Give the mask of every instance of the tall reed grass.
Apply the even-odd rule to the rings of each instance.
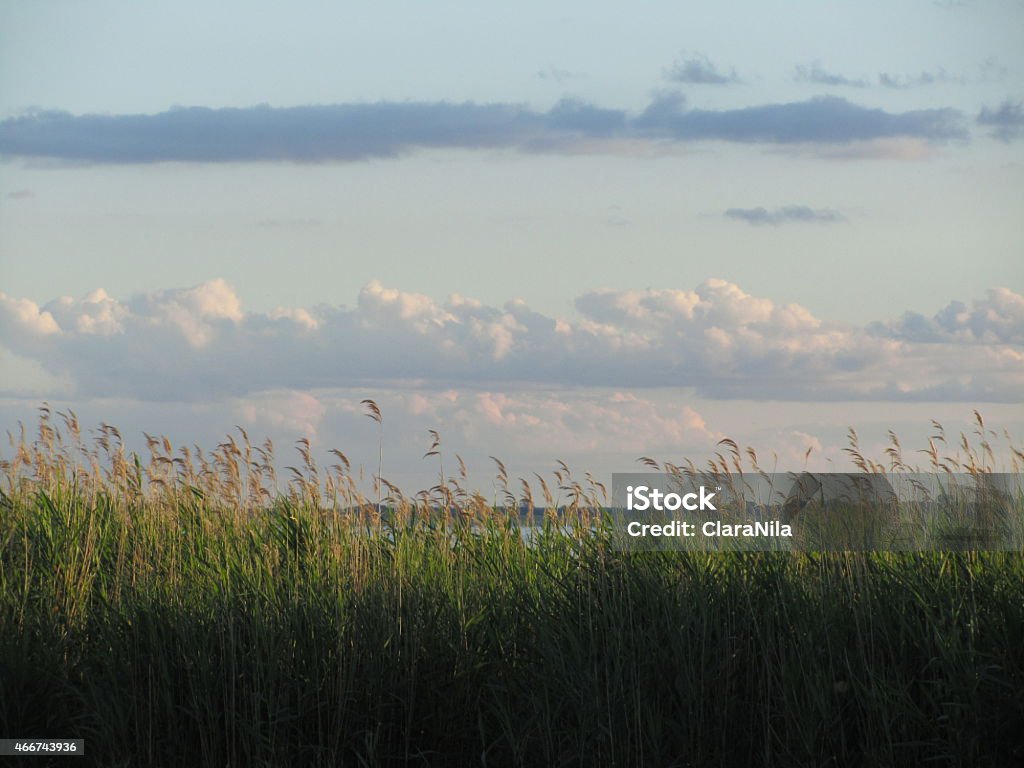
[[[87,443],[72,413],[54,416],[46,409],[35,438],[15,437],[0,503],[0,736],[84,737],[88,757],[74,764],[175,766],[550,765],[686,766],[725,765],[1015,765],[1024,761],[1024,567],[1020,553],[834,554],[619,552],[598,517],[603,488],[592,478],[577,481],[562,463],[551,480],[536,476],[545,498],[545,520],[526,542],[520,528],[517,499],[503,464],[496,464],[505,497],[496,505],[441,473],[437,487],[408,497],[381,478],[386,498],[362,496],[340,451],[333,466],[320,468],[306,442],[279,493],[272,445],[252,446],[244,431],[207,453],[148,436],[148,460],[130,454],[115,427],[105,426]],[[958,459],[933,440],[931,459],[986,470],[986,449],[965,439]],[[743,452],[726,445],[725,472]]]

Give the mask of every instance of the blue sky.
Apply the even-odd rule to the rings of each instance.
[[[425,429],[439,428],[467,453],[512,455],[522,466],[551,465],[554,446],[601,473],[626,466],[640,453],[705,455],[724,434],[802,457],[807,444],[836,462],[839,438],[854,416],[871,431],[900,426],[923,435],[931,415],[964,422],[976,406],[1021,432],[1024,343],[1024,162],[1024,3],[1018,2],[709,4],[516,3],[490,7],[448,3],[0,3],[0,417],[11,426],[45,398],[138,430],[167,426],[177,440],[214,439],[240,421],[286,439],[309,432],[324,446],[365,438],[354,404],[367,395],[389,404],[396,430],[413,443]],[[413,449],[394,471],[416,477]]]

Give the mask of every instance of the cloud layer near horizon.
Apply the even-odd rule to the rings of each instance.
[[[566,98],[544,113],[520,105],[499,103],[385,102],[276,108],[264,105],[245,108],[178,108],[152,115],[75,115],[58,111],[40,111],[0,121],[0,155],[79,162],[112,163],[274,161],[311,162],[342,162],[396,156],[420,148],[503,149],[539,152],[615,151],[616,141],[689,142],[712,140],[743,143],[835,145],[896,139],[936,142],[968,138],[967,121],[960,111],[946,107],[897,113],[862,106],[838,97],[822,96],[803,101],[714,110],[690,108],[680,93],[658,95],[640,115]]]
[[[247,313],[232,288],[222,280],[117,301],[99,289],[80,299],[62,297],[44,305],[0,294],[0,337],[6,347],[72,385],[76,396],[190,401],[247,395],[277,389],[303,390],[333,387],[501,388],[559,387],[692,388],[700,398],[807,401],[862,400],[1017,402],[1024,387],[1024,296],[1000,287],[969,303],[953,302],[932,317],[912,313],[860,327],[824,322],[802,307],[753,296],[726,280],[710,279],[693,290],[602,290],[577,297],[578,318],[562,319],[535,312],[520,300],[499,308],[453,294],[445,303],[371,282],[362,289],[354,308],[326,306]]]

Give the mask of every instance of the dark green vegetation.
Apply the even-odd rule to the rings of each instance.
[[[382,517],[367,501],[332,510],[296,489],[276,501],[252,508],[212,492],[217,470],[190,483],[154,483],[141,463],[116,461],[96,476],[60,466],[61,449],[35,447],[6,465],[12,478],[0,510],[0,736],[84,737],[89,757],[69,764],[182,766],[267,765],[1014,765],[1024,760],[1024,562],[1018,553],[788,555],[615,552],[605,534],[560,534],[554,515],[529,545],[503,512],[468,498],[447,519],[430,521],[426,506],[405,499]],[[556,514],[584,516],[580,506]]]

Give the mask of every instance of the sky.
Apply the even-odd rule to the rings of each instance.
[[[128,435],[163,432],[176,444],[216,445],[236,424],[286,445],[304,435],[320,450],[340,447],[366,467],[374,465],[377,436],[358,403],[373,397],[385,411],[388,477],[415,487],[433,472],[422,460],[432,428],[483,477],[494,454],[521,473],[549,470],[560,457],[601,476],[634,469],[639,455],[702,460],[726,436],[778,455],[779,469],[846,467],[845,430],[855,426],[878,457],[891,427],[910,445],[925,447],[933,418],[966,430],[976,407],[997,428],[1024,434],[1024,49],[1024,2],[643,4],[588,3],[132,3],[0,2],[0,427],[16,430],[42,402],[76,411],[84,424],[115,423]]]

